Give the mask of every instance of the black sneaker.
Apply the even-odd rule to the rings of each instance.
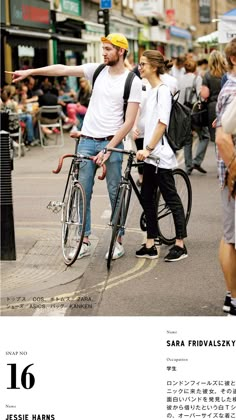
[[[193,165],[193,169],[194,169],[198,171],[203,174],[206,174],[208,172],[206,170],[199,165],[195,164]]]
[[[170,249],[169,253],[165,256],[164,260],[167,262],[178,261],[188,257],[187,250],[185,246],[185,244],[183,248],[176,245],[175,245]]]
[[[236,307],[235,306],[231,304],[230,306],[230,310],[228,314],[228,316],[236,316]]]
[[[228,313],[230,312],[231,300],[231,296],[227,295],[226,294],[224,304],[222,310],[223,308],[223,311]]]
[[[156,248],[154,244],[151,248],[147,248],[146,245],[144,245],[137,251],[136,252],[136,257],[141,258],[155,259],[158,258],[158,253]]]

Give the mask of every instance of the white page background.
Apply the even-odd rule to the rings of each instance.
[[[0,420],[5,420],[7,414],[28,414],[30,420],[32,414],[43,415],[54,415],[56,420],[146,420],[167,419],[166,402],[167,381],[187,380],[228,380],[236,379],[235,357],[236,353],[236,346],[224,347],[182,347],[173,346],[167,347],[166,340],[182,340],[186,343],[190,340],[236,340],[235,321],[233,317],[211,317],[207,318],[183,317],[63,317],[24,317],[1,317],[0,322],[1,341],[0,348],[0,395]],[[29,370],[35,377],[35,386],[31,389],[24,389],[19,382],[22,370],[31,363]],[[7,364],[17,364],[17,385],[20,389],[7,389],[10,385],[10,368]],[[25,351],[28,355],[6,355],[7,351],[16,352]],[[188,362],[174,362],[167,359],[188,359]],[[176,367],[175,371],[168,371],[167,366]],[[17,408],[7,408],[8,404]]]

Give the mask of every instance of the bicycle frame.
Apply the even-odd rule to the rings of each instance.
[[[60,157],[57,169],[52,172],[58,174],[61,170],[65,158],[72,158],[67,178],[62,201],[54,202],[50,201],[47,208],[52,210],[55,214],[61,211],[61,224],[62,222],[61,239],[62,249],[64,261],[67,266],[71,266],[76,260],[79,254],[83,242],[86,220],[86,195],[83,186],[79,180],[79,171],[81,162],[86,164],[86,160],[94,162],[94,157],[90,156],[86,156],[76,152],[77,148],[76,144],[76,149],[74,154],[67,154]],[[104,179],[106,172],[106,166],[102,164],[102,175],[97,176],[100,180]]]
[[[114,208],[112,212],[111,218],[111,222],[114,216],[116,207],[118,203],[117,202],[120,189],[121,186],[125,184],[127,185],[131,185],[130,193],[130,197],[133,189],[134,191],[136,196],[143,210],[142,198],[141,200],[141,194],[138,189],[132,176],[131,171],[133,167],[137,167],[143,165],[143,162],[137,162],[133,160],[136,156],[136,152],[135,152],[131,150],[124,150],[113,148],[107,148],[107,151],[117,152],[119,153],[128,154],[128,159],[126,167],[124,171],[124,175],[122,177],[118,187]],[[159,160],[159,157],[154,160]],[[130,202],[130,198],[129,196],[129,200]]]

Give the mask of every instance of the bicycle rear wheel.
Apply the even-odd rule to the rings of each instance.
[[[163,243],[167,245],[171,245],[175,243],[176,235],[174,221],[173,216],[171,211],[165,202],[159,189],[158,188],[157,195],[157,224],[159,237]],[[192,190],[190,181],[188,175],[180,168],[173,170],[173,174],[175,182],[177,192],[180,198],[183,205],[186,223],[186,226],[189,220],[192,206]]]
[[[66,265],[71,266],[76,260],[80,251],[83,241],[85,229],[86,215],[86,199],[84,190],[79,182],[71,187],[67,200],[64,204],[62,212],[62,230],[61,239],[62,249],[64,261]]]
[[[111,222],[112,228],[112,232],[111,239],[108,252],[107,264],[107,268],[109,271],[111,264],[111,263],[113,256],[115,245],[120,229],[124,227],[128,210],[130,200],[131,190],[128,191],[128,190],[125,184],[123,186],[119,188],[119,193],[118,193],[115,207],[116,209],[114,216],[112,218]]]

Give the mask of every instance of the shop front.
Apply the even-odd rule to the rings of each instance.
[[[27,62],[29,67],[38,67],[47,65],[48,61],[49,40],[51,35],[50,32],[50,5],[47,1],[41,0],[19,0],[17,1],[11,0],[5,4],[7,4],[5,24],[2,28],[2,32],[4,37],[4,49],[5,65],[8,69],[13,70],[25,67]],[[23,51],[25,52],[25,56],[23,55]],[[30,51],[29,55],[26,54]]]
[[[179,27],[172,25],[167,30],[168,34],[167,35],[167,44],[168,42],[167,53],[168,57],[176,57],[185,54],[188,50],[188,49],[192,48],[192,36],[190,32],[189,31]]]
[[[84,61],[85,63],[90,62],[101,62],[102,58],[101,39],[102,35],[103,37],[105,32],[104,29],[104,25],[95,23],[96,22],[89,21],[85,21],[85,28],[82,32],[82,36],[84,40],[88,42],[87,46],[87,50],[84,54]]]
[[[151,49],[154,49],[159,51],[164,55],[166,55],[167,37],[166,33],[166,29],[159,26],[151,26],[150,29],[150,33]]]
[[[129,44],[129,52],[133,54],[134,58],[134,62],[138,62],[138,54],[139,50],[138,46],[139,28],[141,28],[144,26],[131,19],[126,18],[122,16],[111,16],[110,21],[110,32],[119,32],[124,34],[128,40]]]

